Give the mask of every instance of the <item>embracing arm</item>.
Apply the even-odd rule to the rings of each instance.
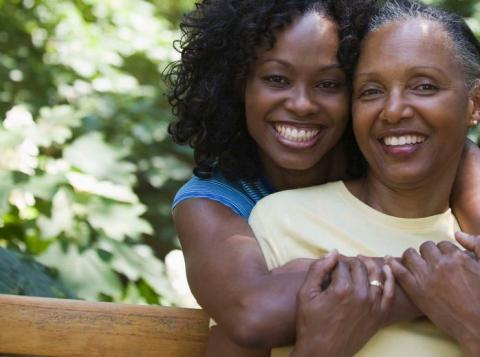
[[[235,342],[241,345],[253,347],[268,347],[293,342],[295,327],[296,294],[304,280],[307,271],[281,274],[271,274],[268,270],[260,248],[246,220],[236,215],[227,207],[207,199],[190,199],[179,204],[174,211],[174,219],[185,256],[187,273],[191,289],[200,304],[217,322]]]
[[[261,250],[246,220],[236,215],[227,207],[207,199],[191,199],[181,203],[175,208],[174,215],[175,222],[185,255],[187,274],[192,291],[200,304],[218,323],[236,344],[251,347],[269,347],[283,345],[292,343],[295,337],[296,295],[303,283],[309,266],[307,262],[297,265],[290,263],[269,273]],[[389,322],[410,319],[418,315],[418,311],[403,294],[398,293],[395,297],[395,305]]]
[[[463,231],[472,234],[480,234],[480,148],[474,143],[467,139],[465,146],[464,151],[457,175],[452,196],[452,205],[454,213],[458,220]]]

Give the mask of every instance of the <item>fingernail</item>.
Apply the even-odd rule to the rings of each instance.
[[[325,258],[328,258],[332,256],[337,253],[337,249],[335,249],[331,251],[326,255],[325,254]]]

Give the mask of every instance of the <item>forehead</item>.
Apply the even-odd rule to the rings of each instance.
[[[276,34],[276,40],[273,48],[267,50],[260,48],[257,54],[260,59],[263,57],[278,56],[285,58],[287,60],[300,58],[317,61],[323,58],[328,61],[336,61],[336,56],[339,39],[337,26],[335,22],[316,12],[310,12],[297,18],[287,27]]]
[[[399,20],[381,27],[367,36],[362,46],[358,67],[363,69],[380,64],[384,65],[391,64],[406,66],[423,66],[427,67],[432,66],[446,68],[451,72],[458,74],[463,75],[463,68],[457,58],[454,45],[452,40],[441,24],[433,21],[418,18],[418,19]]]

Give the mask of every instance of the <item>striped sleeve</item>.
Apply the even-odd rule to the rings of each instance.
[[[254,205],[253,201],[235,186],[221,177],[215,176],[208,179],[201,179],[195,176],[193,176],[177,193],[173,202],[173,209],[180,203],[188,199],[197,198],[203,198],[211,200],[227,206],[236,214],[247,219]]]

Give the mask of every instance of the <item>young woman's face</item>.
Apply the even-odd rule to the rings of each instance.
[[[337,142],[342,134],[348,119],[348,106],[349,96],[344,72],[340,69],[336,56],[338,45],[337,27],[335,23],[316,13],[312,12],[296,20],[287,28],[276,36],[275,47],[270,50],[260,49],[257,54],[257,60],[250,69],[245,88],[245,104],[247,125],[249,132],[257,144],[262,161],[265,165],[273,165],[279,169],[300,170],[315,169],[320,160]]]
[[[354,80],[353,107],[353,124],[356,138],[360,148],[370,166],[370,173],[393,186],[409,185],[430,182],[444,172],[455,172],[459,160],[474,104],[464,84],[464,74],[462,65],[456,60],[451,40],[441,26],[437,23],[418,19],[390,23],[368,36],[363,44]]]

